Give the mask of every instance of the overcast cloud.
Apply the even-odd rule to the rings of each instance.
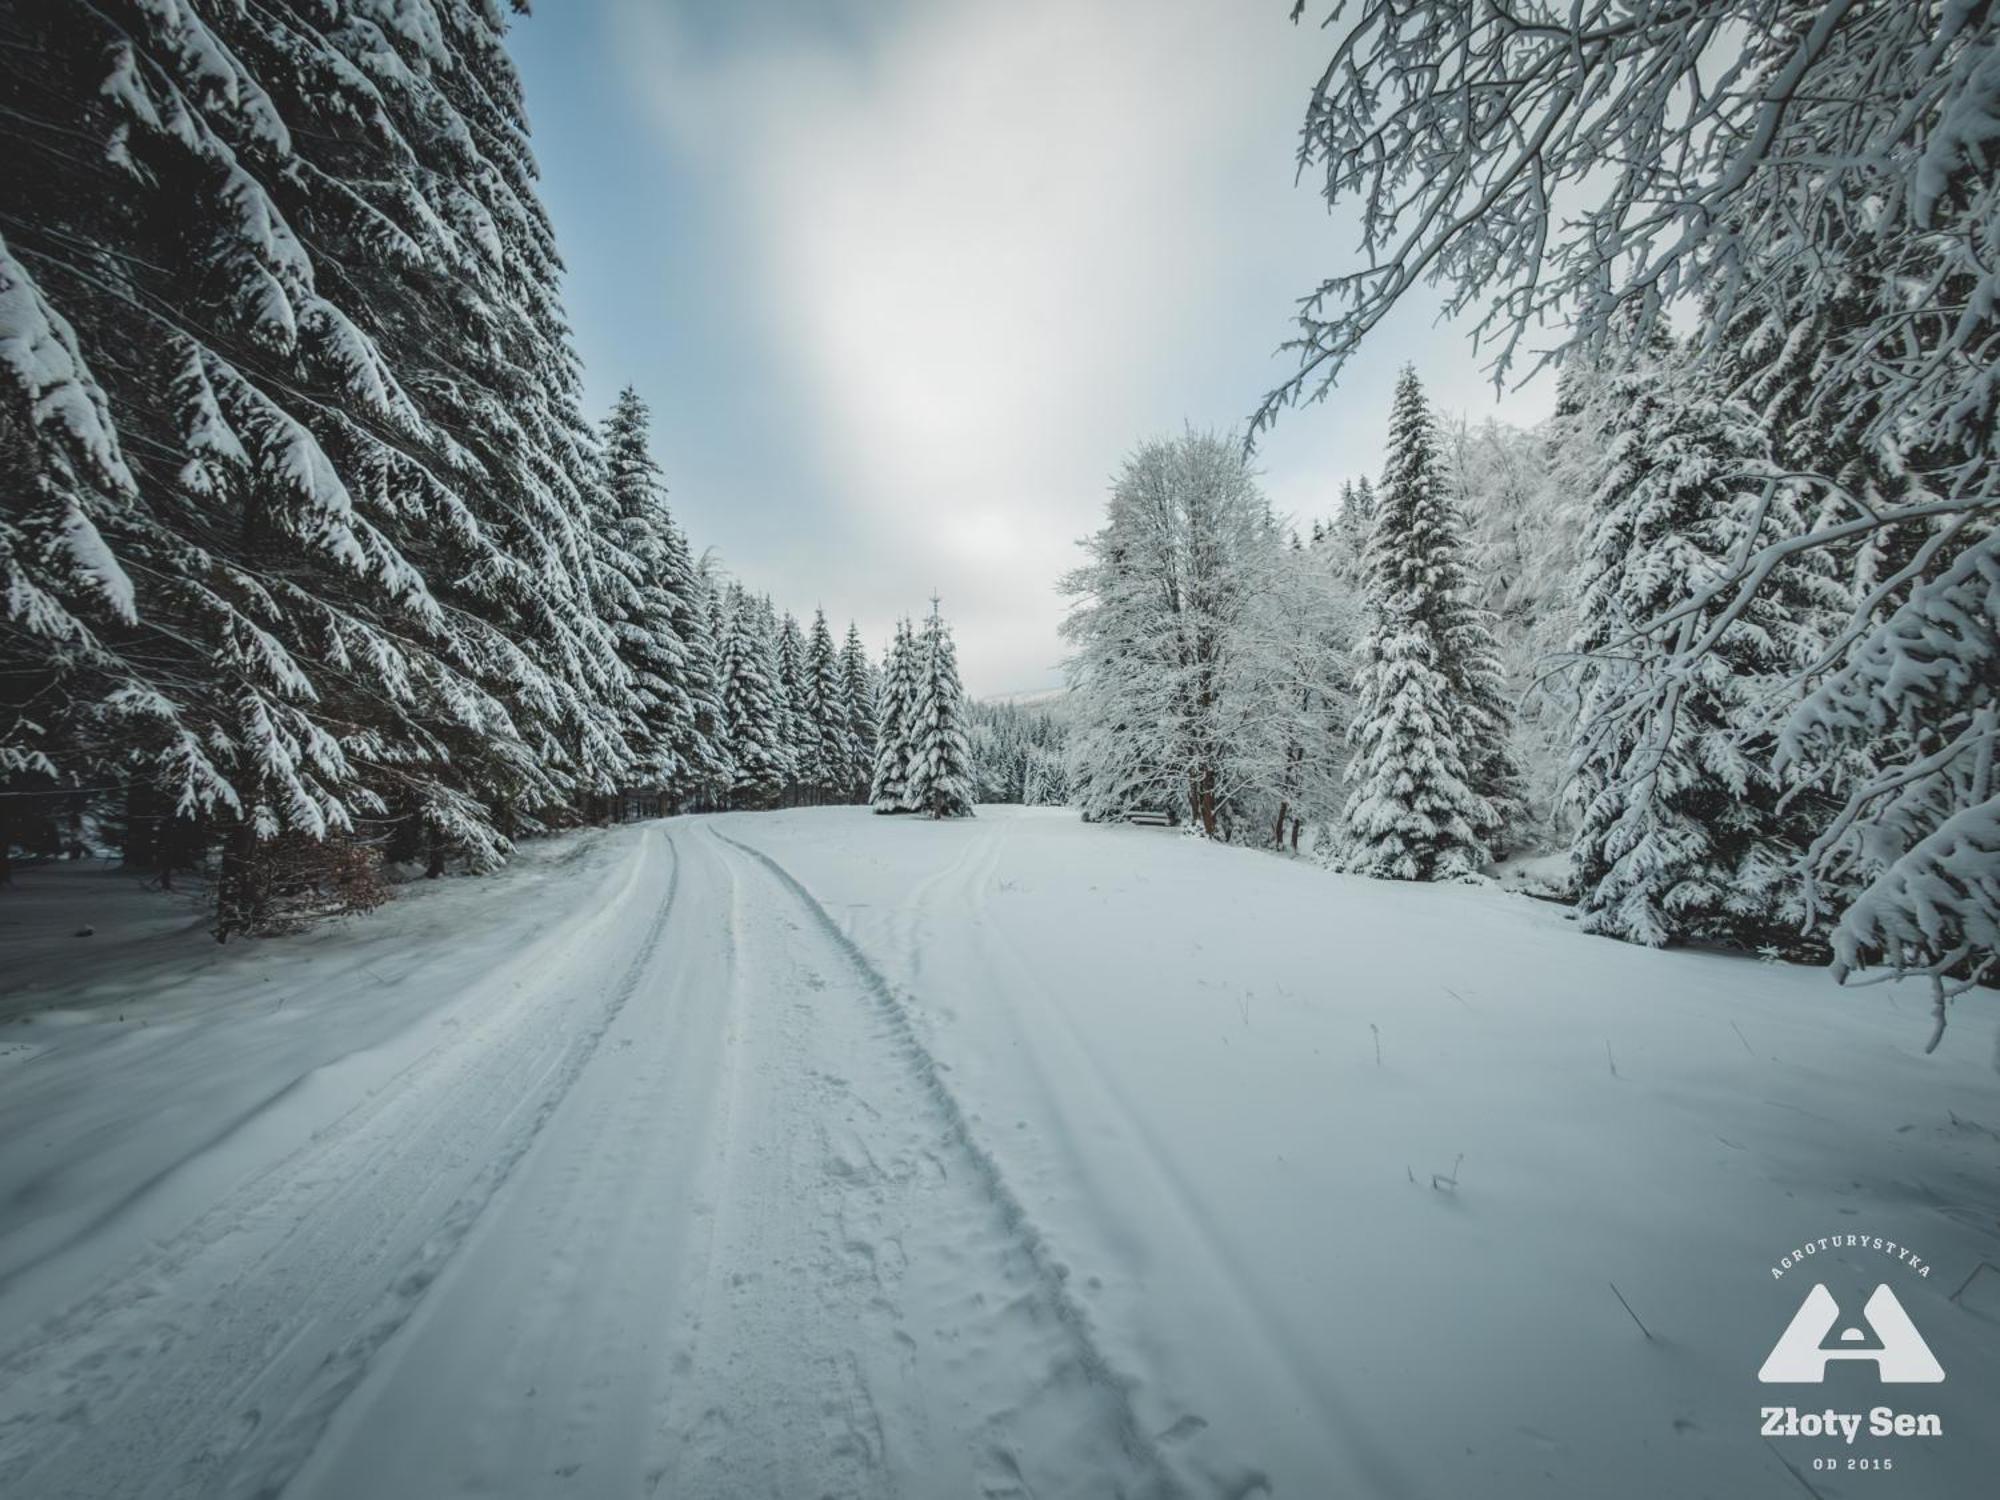
[[[873,643],[936,590],[957,628],[967,687],[979,694],[1032,690],[1058,681],[1058,578],[1098,519],[1108,478],[1136,441],[1186,424],[1234,430],[1287,367],[1275,352],[1295,297],[1353,254],[1355,233],[1291,175],[1296,124],[1328,44],[1317,29],[1290,25],[1284,0],[1081,0],[762,7],[578,0],[523,21],[515,36],[595,409],[629,380],[651,400],[674,501],[698,545],[715,545],[732,570],[794,611],[857,618]],[[1415,307],[1356,365],[1329,403],[1292,413],[1260,448],[1267,489],[1302,528],[1331,511],[1342,478],[1377,471],[1393,369],[1413,359],[1441,405],[1526,421],[1546,411],[1546,391],[1532,389],[1497,408],[1466,341]]]

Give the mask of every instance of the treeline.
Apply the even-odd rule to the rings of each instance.
[[[668,793],[664,812],[854,803],[866,800],[876,749],[876,720],[879,670],[869,661],[856,626],[849,624],[842,644],[836,648],[823,609],[805,629],[790,612],[780,615],[768,596],[753,596],[737,582],[718,588],[706,582],[703,590],[710,619],[705,633],[718,642],[719,727],[716,756],[721,775],[680,786],[671,781],[654,782]]]
[[[1065,806],[1071,801],[1067,765],[1067,720],[1062,696],[1055,695],[1043,700],[1026,702],[990,701],[970,705],[968,732],[980,801],[1038,806]]]
[[[1235,440],[1195,434],[1142,446],[1115,480],[1105,528],[1084,543],[1091,561],[1067,579],[1072,787],[1088,818],[1161,809],[1217,838],[1302,849],[1345,871],[1413,881],[1476,878],[1509,854],[1567,848],[1572,896],[1587,930],[1648,944],[1700,942],[1823,959],[1835,924],[1890,861],[1887,844],[1825,857],[1850,830],[1841,808],[1877,756],[1811,683],[1875,580],[1898,563],[1872,544],[1803,549],[1775,560],[1745,602],[1701,593],[1736,557],[1812,527],[1769,424],[1751,408],[1708,391],[1689,347],[1658,336],[1639,357],[1565,374],[1555,416],[1534,432],[1442,422],[1407,369],[1395,388],[1380,479],[1347,484],[1335,514],[1288,538]],[[1675,676],[1687,636],[1713,635],[1700,672]],[[1899,726],[1884,721],[1884,755],[1899,749]],[[1674,630],[1640,628],[1680,607]]]
[[[1938,1032],[1951,994],[2000,974],[2000,491],[1996,491],[2000,274],[1991,252],[1999,167],[1990,83],[1994,14],[1934,0],[1862,7],[1810,0],[1593,0],[1524,25],[1506,9],[1416,0],[1329,28],[1331,56],[1303,114],[1298,159],[1336,213],[1359,216],[1362,256],[1299,300],[1293,374],[1260,405],[1252,436],[1294,402],[1321,399],[1412,288],[1431,287],[1472,320],[1499,382],[1539,357],[1563,375],[1557,416],[1537,434],[1441,427],[1408,378],[1398,390],[1384,475],[1289,563],[1247,470],[1231,471],[1226,444],[1154,444],[1127,466],[1087,568],[1072,579],[1080,777],[1094,810],[1163,801],[1220,837],[1282,837],[1292,808],[1325,827],[1325,857],[1367,872],[1430,880],[1472,873],[1517,843],[1566,842],[1584,925],[1641,943],[1704,942],[1831,955],[1840,975],[1871,966],[1931,976]],[[1291,609],[1326,632],[1290,661],[1272,617]],[[1325,604],[1328,593],[1361,603],[1358,634]]]
[[[1565,375],[1564,409],[1549,432],[1555,503],[1540,514],[1553,542],[1534,564],[1566,587],[1546,617],[1567,693],[1567,807],[1584,921],[1631,938],[1830,948],[1841,976],[1872,965],[1931,977],[1937,1040],[1951,994],[2000,974],[2000,443],[2000,265],[1991,254],[2000,188],[1992,67],[1999,21],[1992,8],[1935,0],[1856,6],[1833,0],[1588,0],[1522,20],[1506,8],[1411,0],[1328,30],[1330,57],[1303,115],[1297,161],[1337,214],[1357,215],[1363,254],[1298,302],[1294,374],[1261,405],[1253,432],[1295,400],[1328,396],[1351,358],[1415,286],[1470,318],[1497,381],[1553,359]]]
[[[600,433],[581,411],[578,371],[500,10],[468,0],[422,0],[393,7],[13,5],[0,12],[0,205],[0,580],[0,854],[103,836],[162,873],[218,860],[218,934],[270,928],[379,898],[382,861],[477,869],[495,865],[523,835],[599,817],[633,794],[665,809],[865,799],[874,762],[876,674],[852,625],[837,645],[822,613],[808,627],[697,563],[664,500],[640,399],[626,391]]]

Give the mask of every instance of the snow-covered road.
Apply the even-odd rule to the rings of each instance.
[[[1813,1476],[1819,1494],[1927,1495],[1995,1460],[1977,1414],[1994,1378],[1999,1288],[1947,1295],[1995,1247],[1990,1014],[1967,1004],[1943,1054],[1925,1060],[1917,1006],[1842,995],[1817,974],[1577,939],[1550,911],[1492,891],[1424,891],[1341,880],[1268,857],[1027,813],[931,826],[838,810],[661,823],[599,839],[570,880],[537,884],[449,973],[409,968],[400,1029],[379,1019],[316,1057],[300,1038],[341,1035],[341,994],[305,1000],[275,1073],[274,1013],[216,1015],[180,1039],[102,1038],[82,1021],[0,1076],[0,1493],[28,1497],[538,1497],[1779,1494],[1795,1479],[1756,1434],[1756,1368],[1797,1297],[1769,1289],[1768,1262],[1813,1228],[1906,1234],[1941,1269],[1904,1297],[1952,1378],[1925,1394],[1951,1441],[1897,1454],[1909,1484]],[[187,1145],[139,1149],[145,1115],[84,1088],[119,1059],[133,1078],[205,1033],[221,1100],[204,1114],[193,1069],[134,1095]],[[1607,1282],[1656,1325],[1643,1339]]]
[[[435,1496],[468,1492],[686,1496],[1060,1493],[1086,1475],[1097,1493],[1167,1494],[1171,1483],[1046,1249],[1031,1231],[886,984],[785,873],[709,825],[672,830],[673,880],[657,953],[647,946],[611,997],[615,1017],[525,1162],[421,1309],[422,1329],[389,1353],[296,1482],[298,1496]]]
[[[1172,1493],[1176,1485],[1046,1246],[1030,1226],[889,986],[783,869],[714,828],[691,823],[643,835],[624,881],[601,908],[425,1026],[432,1041],[339,1118],[6,1353],[0,1409],[0,1492],[105,1496],[777,1495]]]

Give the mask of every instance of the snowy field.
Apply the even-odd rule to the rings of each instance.
[[[972,823],[923,823],[847,808],[679,820],[553,842],[493,881],[423,885],[372,918],[305,938],[214,947],[191,910],[103,872],[29,872],[0,915],[0,1495],[25,1497],[870,1496],[1974,1496],[2000,1465],[2000,1269],[2000,1121],[1992,995],[1968,996],[1935,1056],[1921,991],[1841,990],[1819,972],[1582,938],[1554,907],[1495,890],[1374,883],[1152,830],[1086,827],[1066,813],[987,809]],[[1881,1397],[1870,1379],[1794,1389],[1785,1401],[1938,1412],[1941,1440],[1763,1439],[1756,1372],[1811,1281],[1893,1286],[1949,1378]],[[1871,1249],[1828,1251],[1774,1283],[1780,1256],[1834,1233],[1887,1237],[1919,1255],[1929,1276]],[[1814,1459],[1886,1454],[1893,1472],[1818,1472]]]

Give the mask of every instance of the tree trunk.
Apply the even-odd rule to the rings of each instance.
[[[197,867],[205,853],[208,841],[208,830],[205,824],[197,820],[182,818],[176,813],[163,810],[157,823],[154,843],[155,865],[162,890],[172,890],[174,874],[178,869]]]
[[[251,931],[256,917],[254,888],[256,845],[255,829],[247,822],[241,822],[231,831],[226,844],[217,885],[217,917],[215,936],[218,943],[225,943],[230,934]]]
[[[64,823],[66,830],[64,845],[64,856],[72,862],[86,857],[89,851],[84,838],[85,815],[87,806],[87,795],[79,793],[72,793],[64,799]]]
[[[127,785],[124,801],[124,826],[121,844],[122,863],[126,868],[149,873],[161,879],[163,889],[169,888],[168,878],[175,860],[173,842],[174,811],[156,786],[142,780],[135,780]]]
[[[1215,773],[1212,768],[1204,767],[1190,773],[1190,792],[1191,812],[1202,828],[1206,837],[1213,839],[1217,837],[1217,800],[1215,790]]]

